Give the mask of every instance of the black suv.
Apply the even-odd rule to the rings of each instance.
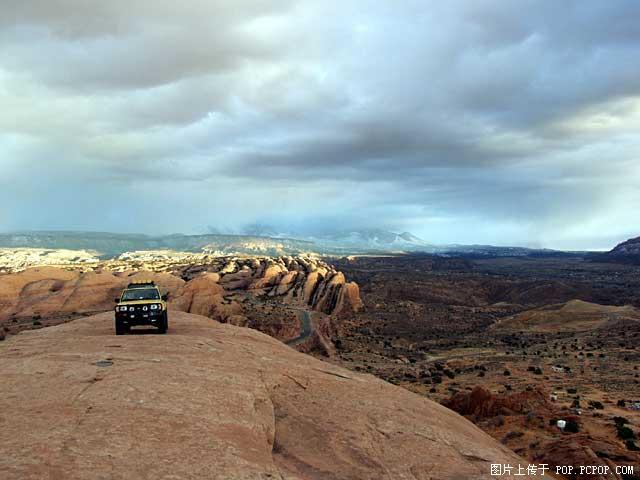
[[[130,283],[122,293],[120,297],[115,300],[117,304],[115,308],[115,325],[116,335],[122,335],[129,332],[131,326],[140,325],[151,325],[157,327],[158,331],[163,334],[167,332],[168,327],[167,304],[168,294],[161,295],[160,291],[153,281],[146,282]]]

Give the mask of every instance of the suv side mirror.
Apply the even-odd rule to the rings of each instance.
[[[161,296],[161,297],[163,301],[167,301],[169,297],[169,294],[167,293]]]
[[[120,298],[115,298],[114,301],[115,303],[119,303],[120,302]]]

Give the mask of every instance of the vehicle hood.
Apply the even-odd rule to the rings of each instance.
[[[128,306],[143,305],[158,304],[162,304],[164,308],[166,305],[165,301],[159,300],[133,300],[129,301],[123,301],[116,304],[116,306]]]

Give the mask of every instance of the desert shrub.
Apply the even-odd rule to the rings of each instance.
[[[497,415],[499,416],[494,417],[489,420],[489,424],[494,427],[500,427],[504,425],[505,421],[503,416],[501,415]]]
[[[508,370],[504,370],[503,375],[506,376],[510,376],[511,374],[512,373]]]
[[[623,440],[631,440],[636,438],[635,434],[632,429],[626,426],[618,424],[617,427],[617,433],[619,438]]]
[[[599,401],[589,401],[589,406],[590,406],[595,409],[601,410],[604,409],[604,405]]]
[[[626,407],[626,401],[623,399],[621,399],[617,401],[617,406],[620,407]]]
[[[521,437],[525,434],[524,433],[519,431],[509,431],[500,441],[504,444],[508,442],[513,439]]]
[[[534,374],[538,375],[542,375],[543,372],[541,368],[540,367],[536,367],[534,371]]]
[[[633,440],[628,440],[626,442],[625,440],[625,445],[629,451],[640,451],[640,449]]]
[[[565,427],[564,431],[571,433],[578,433],[579,431],[579,426],[577,422],[572,420],[568,420]]]
[[[485,376],[485,372],[484,371],[480,371],[477,376],[479,377],[483,377]]]
[[[33,326],[41,326],[42,324],[40,320],[35,320],[32,322]]]
[[[568,394],[575,394],[577,393],[577,389],[575,388],[568,388],[567,391]]]
[[[620,416],[614,416],[613,419],[616,425],[621,426],[622,426],[629,423],[628,419],[624,417]]]

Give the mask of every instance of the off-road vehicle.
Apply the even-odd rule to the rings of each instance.
[[[161,295],[160,291],[153,281],[141,282],[131,283],[123,291],[120,297],[115,299],[117,304],[115,307],[115,325],[116,335],[122,335],[130,331],[130,326],[141,325],[151,325],[157,327],[159,333],[166,333],[168,326],[167,306],[166,302],[168,295]]]

